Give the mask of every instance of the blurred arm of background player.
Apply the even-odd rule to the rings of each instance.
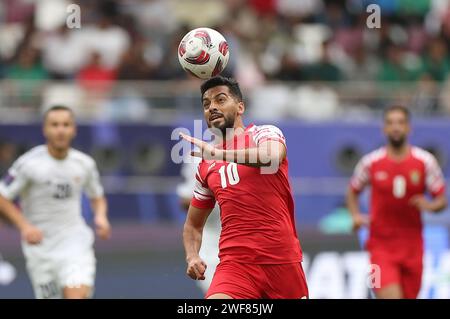
[[[416,195],[412,197],[411,198],[409,202],[411,205],[415,206],[418,210],[436,213],[442,212],[447,206],[447,201],[446,194],[442,194],[437,196],[430,200],[428,199],[423,195]]]
[[[37,228],[29,223],[23,215],[15,205],[14,203],[0,195],[0,213],[7,218],[11,223],[17,227],[21,233],[22,238],[29,244],[38,244],[42,241],[43,235],[41,231]]]
[[[448,202],[447,201],[446,194],[439,195],[429,201],[425,196],[420,194],[414,196],[409,200],[410,204],[414,206],[420,211],[424,211],[438,213],[444,210],[447,206]],[[353,230],[355,231],[359,229],[360,227],[369,225],[369,221],[368,217],[360,212],[359,208],[359,204],[358,200],[359,194],[350,188],[348,189],[347,196],[347,206],[349,210],[353,220]]]
[[[204,280],[206,276],[204,276],[207,266],[205,262],[200,258],[199,253],[201,245],[203,229],[207,219],[213,208],[200,209],[191,205],[189,208],[183,232],[183,240],[185,249],[187,266],[187,275],[195,280]]]
[[[351,187],[349,187],[346,198],[347,206],[348,209],[351,215],[353,222],[353,230],[355,231],[359,230],[362,226],[368,226],[369,224],[369,220],[368,216],[361,213],[359,207],[359,193],[355,192]]]
[[[107,215],[107,202],[104,196],[101,197],[93,198],[90,201],[92,209],[94,213],[94,222],[97,236],[103,239],[109,239],[111,235],[111,227]]]

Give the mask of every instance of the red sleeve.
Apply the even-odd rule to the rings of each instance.
[[[278,127],[271,125],[263,125],[258,127],[254,134],[254,138],[256,145],[257,145],[263,142],[271,140],[280,142],[281,143],[286,147],[286,141],[284,136],[282,132]]]
[[[351,178],[350,183],[350,188],[356,193],[358,193],[362,191],[367,184],[369,184],[370,178],[370,162],[367,157],[363,157],[358,163],[355,168],[353,175]]]
[[[203,209],[210,208],[214,208],[215,204],[215,199],[213,194],[204,181],[202,177],[202,170],[205,162],[202,161],[199,165],[197,171],[195,178],[196,178],[195,185],[191,202],[191,205],[197,208]]]
[[[446,190],[445,184],[445,180],[442,172],[436,159],[430,154],[425,163],[426,175],[426,187],[430,194],[434,197],[444,194]]]

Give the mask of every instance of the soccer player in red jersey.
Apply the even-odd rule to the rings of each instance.
[[[440,168],[434,156],[423,149],[410,145],[407,140],[410,130],[410,115],[407,108],[400,106],[393,106],[384,111],[384,131],[388,144],[364,156],[356,166],[347,195],[347,204],[353,219],[353,224],[355,231],[364,225],[369,225],[369,236],[366,246],[370,256],[371,264],[379,266],[380,274],[380,287],[375,287],[374,291],[377,298],[416,298],[420,289],[422,276],[423,245],[421,211],[438,212],[443,210],[447,204],[445,193],[445,182]],[[371,185],[370,219],[361,214],[358,205],[358,196],[366,185]],[[427,199],[424,194],[429,193],[433,199]]]
[[[286,142],[282,133],[277,127],[270,125],[255,126],[255,125],[244,126],[243,119],[245,108],[239,85],[235,80],[222,77],[214,77],[202,83],[201,90],[204,116],[209,128],[214,132],[216,145],[212,145],[184,134],[180,135],[200,149],[194,155],[203,157],[196,175],[196,185],[184,227],[183,237],[186,254],[187,268],[187,275],[196,280],[203,280],[207,265],[199,256],[203,226],[217,200],[220,205],[222,229],[219,245],[219,255],[220,261],[209,289],[205,297],[213,299],[308,298],[308,291],[305,276],[301,265],[302,253],[295,226],[294,211],[294,203],[288,177],[288,161],[286,155]],[[263,171],[270,167],[276,169]]]

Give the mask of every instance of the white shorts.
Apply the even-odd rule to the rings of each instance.
[[[80,237],[80,233],[76,233],[71,236],[65,236],[61,243],[54,245],[51,243],[43,243],[43,247],[24,245],[24,252],[26,259],[26,264],[35,295],[36,299],[63,298],[63,288],[76,288],[82,286],[86,286],[91,287],[91,296],[93,291],[96,269],[96,259],[92,245],[93,239],[92,234],[83,233],[84,237]],[[92,236],[92,241],[88,237]]]

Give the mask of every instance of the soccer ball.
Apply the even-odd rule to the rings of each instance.
[[[178,58],[181,65],[187,72],[201,79],[207,79],[220,74],[226,66],[228,62],[230,53],[226,39],[217,31],[209,28],[197,28],[186,34],[181,41],[178,48]]]

